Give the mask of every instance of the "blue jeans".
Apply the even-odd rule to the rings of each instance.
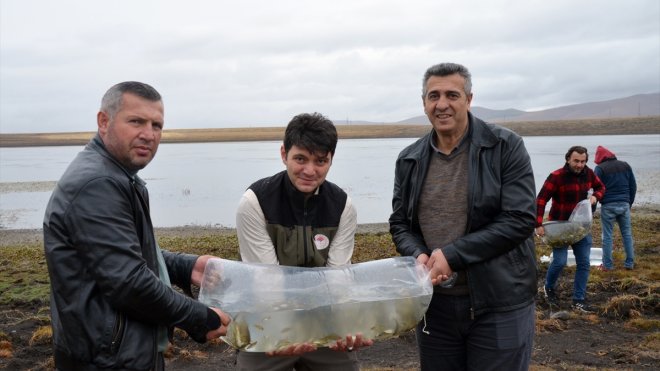
[[[624,264],[625,268],[633,268],[634,264],[634,244],[632,234],[630,211],[630,205],[626,202],[613,202],[615,203],[601,204],[602,245],[603,251],[603,266],[608,269],[614,269],[612,258],[613,238],[613,225],[615,220],[619,227],[622,237],[626,258]]]
[[[576,262],[576,269],[574,282],[573,301],[580,301],[585,300],[587,282],[589,277],[590,267],[590,252],[592,245],[592,238],[590,233],[585,238],[573,244],[572,247]],[[546,289],[554,289],[557,281],[567,262],[568,246],[565,247],[553,248],[553,259],[547,271],[545,286]]]

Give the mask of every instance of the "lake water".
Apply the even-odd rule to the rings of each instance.
[[[285,169],[279,157],[280,141],[263,142],[198,143],[190,144],[161,144],[155,159],[139,175],[146,180],[150,194],[153,222],[156,227],[166,227],[192,225],[233,227],[235,223],[235,209],[242,194],[249,185],[256,180]],[[10,229],[41,228],[44,211],[54,184],[82,146],[55,147],[0,148],[0,228]],[[410,138],[392,139],[344,139],[339,141],[332,167],[327,179],[344,188],[357,206],[359,223],[379,223],[387,221],[390,213],[395,159],[400,151],[416,139]],[[593,159],[597,145],[603,145],[632,166],[638,182],[636,205],[660,204],[660,135],[626,135],[622,136],[591,136],[587,137],[567,136],[525,137],[524,141],[531,157],[538,192],[548,173],[564,165],[564,153],[571,145],[584,145],[590,152],[589,167],[594,167]]]

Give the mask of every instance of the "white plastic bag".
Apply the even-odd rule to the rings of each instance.
[[[420,321],[429,305],[433,291],[427,268],[412,257],[397,257],[333,268],[308,268],[246,263],[222,259],[210,259],[207,265],[200,291],[199,300],[207,305],[217,307],[231,315],[232,321],[223,340],[235,348],[250,352],[265,352],[281,349],[294,343],[309,342],[321,347],[330,345],[349,334],[362,333],[366,338],[381,339],[396,336],[411,329]]]
[[[592,206],[589,198],[579,202],[573,210],[568,220],[570,222],[578,223],[582,223],[586,227],[590,228],[593,220],[592,210]]]
[[[567,221],[550,221],[543,224],[544,230],[544,236],[541,238],[544,243],[552,247],[566,247],[579,241],[588,235],[591,229],[593,220],[592,208],[589,197],[576,205]]]

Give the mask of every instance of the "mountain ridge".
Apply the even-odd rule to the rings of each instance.
[[[622,118],[660,116],[660,92],[655,93],[640,94],[609,100],[574,104],[535,111],[526,111],[513,108],[505,109],[493,109],[477,106],[471,107],[471,112],[480,119],[490,122],[552,121],[567,120]],[[427,124],[429,119],[424,115],[420,115],[398,121],[392,122],[351,121],[341,120],[333,121],[338,124]]]

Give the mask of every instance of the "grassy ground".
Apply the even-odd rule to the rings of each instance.
[[[537,335],[535,341],[532,370],[574,370],[658,368],[660,359],[660,216],[657,212],[633,213],[633,224],[637,258],[635,271],[617,270],[605,273],[592,268],[588,288],[591,302],[599,308],[598,314],[582,316],[567,312],[559,316],[539,300],[537,306]],[[49,299],[48,279],[41,240],[27,239],[25,243],[17,241],[0,246],[0,369],[52,369],[50,320],[48,311]],[[169,250],[214,255],[229,259],[237,259],[237,240],[234,231],[206,228],[202,232],[188,233],[167,233],[159,237],[159,244]],[[168,370],[205,370],[210,362],[217,365],[216,369],[231,369],[233,353],[220,343],[197,345],[178,332],[176,344],[170,354]],[[361,360],[364,370],[415,370],[417,362],[413,334],[363,351]],[[357,234],[354,261],[359,262],[396,256],[389,232],[372,232]],[[559,284],[560,298],[569,304],[574,267],[566,267]],[[594,246],[601,246],[599,220],[596,216],[593,231]],[[551,249],[537,241],[537,256],[550,255]],[[620,248],[614,252],[615,263],[621,268],[624,255]],[[539,264],[539,288],[542,283],[547,265]],[[616,233],[615,246],[621,246],[620,236]],[[1,237],[12,232],[0,230]]]

